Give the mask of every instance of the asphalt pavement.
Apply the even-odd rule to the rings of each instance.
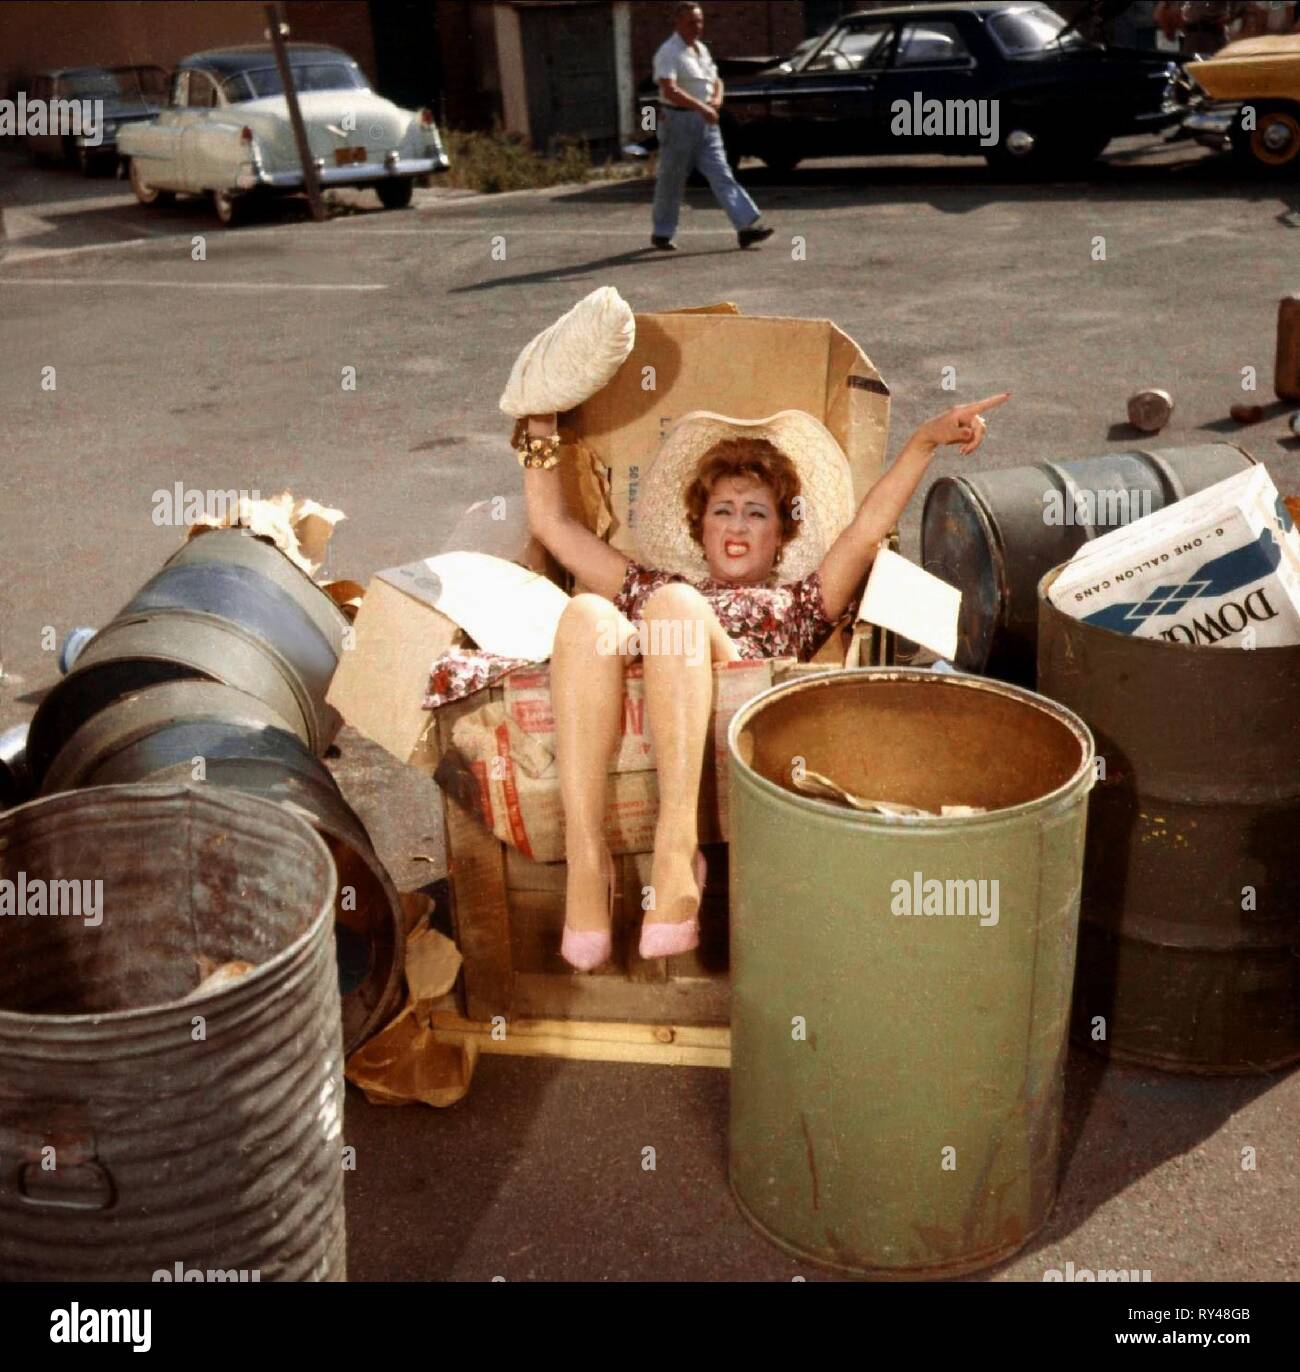
[[[742,253],[707,190],[691,191],[674,255],[649,250],[649,179],[490,197],[427,190],[409,211],[382,212],[367,194],[344,197],[324,225],[290,205],[243,229],[224,231],[199,201],[145,211],[119,185],[0,159],[7,242],[0,263],[0,557],[0,728],[28,717],[58,671],[49,644],[74,625],[104,623],[177,545],[178,530],[153,522],[160,489],[293,491],[345,509],[326,571],[365,582],[373,572],[441,549],[466,505],[495,495],[523,499],[497,400],[514,353],[531,335],[597,285],[614,284],[638,311],[733,300],[745,313],[830,317],[861,343],[893,389],[893,450],[916,424],[958,400],[1012,390],[977,458],[938,457],[934,475],[1132,447],[1124,399],[1141,385],[1169,389],[1177,409],[1158,446],[1234,440],[1261,457],[1284,492],[1300,492],[1300,448],[1270,390],[1277,298],[1300,288],[1300,188],[1238,183],[1224,163],[1194,148],[1123,143],[1085,181],[1024,187],[998,182],[980,162],[946,159],[811,164],[781,177],[750,167],[745,179],[777,233],[764,247]],[[345,1128],[359,1161],[347,1181],[352,1279],[821,1279],[749,1231],[726,1188],[726,1073],[716,1071],[483,1057],[468,1098],[450,1110],[372,1107],[350,1087]],[[1139,1268],[1158,1281],[1300,1278],[1300,1072],[1224,1081],[1115,1068],[1078,1052],[1070,1058],[1060,1200],[1045,1231],[991,1280],[1040,1280],[1049,1268]],[[446,871],[433,786],[345,730],[337,774],[404,889],[435,882]],[[1266,405],[1266,421],[1244,429],[1227,418],[1230,404],[1253,397]],[[920,496],[902,521],[903,552],[917,555]],[[1242,395],[1243,368],[1256,369],[1258,395]],[[647,1144],[658,1150],[654,1173],[639,1165]]]

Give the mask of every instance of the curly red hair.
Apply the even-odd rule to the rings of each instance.
[[[798,533],[799,523],[793,512],[795,499],[800,495],[801,485],[796,468],[788,456],[766,438],[734,437],[719,440],[701,456],[694,478],[686,489],[684,498],[690,535],[696,543],[703,547],[703,520],[714,487],[719,480],[727,478],[748,479],[765,485],[773,495],[781,523],[779,548]]]

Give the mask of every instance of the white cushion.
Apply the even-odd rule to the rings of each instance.
[[[614,287],[597,288],[526,345],[516,359],[498,406],[506,414],[517,418],[571,410],[606,385],[632,350],[635,334],[633,312]]]

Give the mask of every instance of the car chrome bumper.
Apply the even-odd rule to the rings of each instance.
[[[1214,148],[1220,148],[1229,140],[1240,115],[1240,104],[1208,106],[1191,112],[1184,121],[1183,128],[1195,141]]]
[[[338,185],[355,186],[394,178],[417,177],[448,170],[450,163],[445,155],[432,157],[403,159],[394,158],[380,162],[373,161],[339,166],[322,166],[318,158],[317,173],[322,187]],[[242,171],[236,179],[237,189],[244,190],[266,188],[276,190],[295,190],[304,188],[304,176],[300,169],[278,172],[267,172],[258,158],[252,167]]]

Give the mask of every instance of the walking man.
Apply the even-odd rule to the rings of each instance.
[[[700,6],[685,0],[675,8],[675,32],[655,53],[653,73],[661,94],[661,115],[658,128],[659,156],[653,208],[652,246],[665,251],[676,251],[674,239],[686,181],[693,167],[703,175],[737,231],[739,246],[746,249],[772,236],[773,229],[759,225],[760,211],[737,181],[729,165],[718,125],[724,86],[702,38],[704,19]]]

